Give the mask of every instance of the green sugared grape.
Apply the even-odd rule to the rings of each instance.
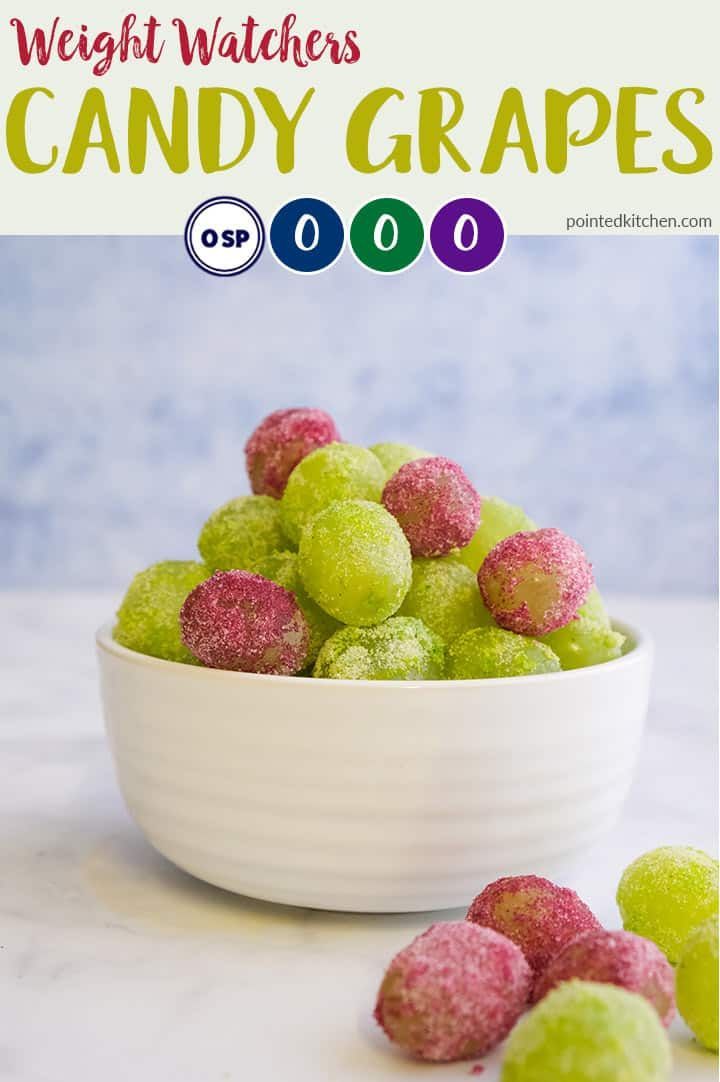
[[[669,1041],[656,1012],[643,996],[609,984],[572,980],[559,985],[519,1022],[511,1034],[506,1046],[500,1082],[664,1082],[668,1078],[672,1060]]]
[[[408,462],[422,458],[431,457],[430,452],[426,452],[411,445],[391,442],[373,444],[369,450],[379,459],[385,472],[386,479],[388,479],[404,465]]]
[[[493,625],[493,621],[482,600],[475,575],[455,555],[437,558],[417,558],[413,559],[412,584],[400,610],[401,615],[415,617],[421,620],[448,645],[465,632],[476,627]]]
[[[442,678],[444,666],[444,645],[420,620],[398,616],[372,627],[346,627],[336,632],[322,647],[313,672],[314,677],[355,680],[436,680]]]
[[[676,995],[678,1008],[683,1018],[700,1043],[714,1051],[718,1051],[718,1015],[719,1007],[718,984],[718,923],[716,917],[700,925],[691,933],[682,949],[676,973]]]
[[[681,846],[665,846],[643,854],[625,869],[617,889],[617,902],[625,929],[654,941],[673,964],[677,962],[684,943],[693,929],[708,919],[718,917],[718,861],[699,849]]]
[[[536,525],[524,512],[521,508],[496,497],[488,497],[482,499],[480,523],[472,539],[467,546],[458,551],[459,557],[475,575],[485,558],[492,548],[500,541],[514,533],[537,529]]]
[[[120,645],[144,654],[172,661],[194,664],[199,664],[182,643],[179,620],[179,612],[188,594],[211,575],[210,569],[203,564],[191,561],[165,561],[156,564],[135,575],[118,610],[113,637]]]
[[[589,592],[585,602],[578,610],[578,615],[586,617],[605,627],[611,627],[610,619],[604,602],[596,586],[593,586]]]
[[[324,611],[343,623],[364,626],[380,623],[397,612],[411,584],[411,558],[409,544],[396,520],[379,504],[361,500],[337,501],[315,515],[303,531],[299,553],[299,569],[305,589]]]
[[[317,513],[334,501],[354,499],[380,502],[385,480],[385,471],[376,456],[369,449],[345,443],[333,443],[318,449],[304,458],[290,474],[280,505],[283,528],[293,543],[299,543],[303,529]]]
[[[473,629],[466,632],[452,643],[448,651],[446,671],[448,679],[479,679],[499,677],[522,676],[560,671],[560,663],[551,648],[536,640],[495,627]]]
[[[303,586],[299,571],[297,552],[281,551],[272,554],[254,564],[250,570],[267,578],[293,593],[307,621],[310,632],[310,640],[307,657],[307,665],[311,665],[315,660],[324,642],[342,625],[325,612],[312,600]]]
[[[254,562],[289,546],[281,525],[279,502],[267,495],[251,495],[233,499],[213,512],[203,526],[198,541],[198,548],[204,561],[213,570],[248,570]]]
[[[561,666],[565,671],[595,665],[621,657],[626,637],[610,627],[585,616],[578,616],[562,628],[539,637],[539,641],[549,646],[559,658]]]

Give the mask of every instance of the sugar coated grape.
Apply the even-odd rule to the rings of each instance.
[[[443,555],[458,547],[466,545],[472,537],[479,521],[481,502],[480,497],[460,466],[446,458],[434,457],[414,460],[405,464],[387,481],[382,496],[383,505],[395,516],[407,536],[413,555],[430,557]]]
[[[568,980],[577,979],[613,984],[644,996],[656,1010],[663,1025],[667,1027],[675,1015],[674,976],[673,969],[659,948],[649,940],[625,931],[590,930],[577,936],[558,953],[540,975],[533,992],[533,999],[538,1002],[556,986]]]
[[[344,443],[335,443],[314,451],[300,462],[290,476],[281,503],[282,526],[295,544],[299,543],[302,530],[317,513],[335,501],[353,499],[379,502],[385,480],[383,467],[373,453],[366,448]]]
[[[408,462],[423,458],[432,457],[429,453],[421,450],[411,445],[391,442],[373,444],[370,449],[380,461],[384,469],[387,480],[402,466]]]
[[[578,610],[578,615],[583,616],[605,627],[610,627],[610,619],[604,602],[597,587],[593,586],[590,590],[585,601]]]
[[[564,626],[574,617],[585,600],[593,583],[592,569],[580,545],[557,529],[549,528],[513,534],[497,544],[486,557],[478,573],[478,580],[485,603],[499,625],[509,630],[526,635],[542,635]]]
[[[467,921],[490,927],[512,939],[521,949],[534,973],[540,974],[556,954],[581,932],[600,929],[601,925],[590,910],[574,891],[561,887],[542,877],[528,875],[501,878],[490,884],[474,899],[467,913]]]
[[[197,663],[195,659],[182,642],[179,621],[180,608],[190,591],[210,576],[210,570],[203,564],[190,561],[165,561],[151,566],[134,577],[119,608],[113,637],[120,645],[144,654],[176,662]]]
[[[198,548],[204,561],[213,570],[249,569],[253,563],[275,551],[287,548],[288,542],[282,529],[278,502],[269,496],[253,495],[233,499],[213,512],[203,526],[198,541]]]
[[[526,1003],[530,980],[529,968],[518,948],[502,935],[461,921],[434,924],[392,959],[381,985],[375,1010],[375,1018],[389,1038],[411,1054],[428,1061],[453,1061],[482,1055],[501,1041],[518,1019]]]
[[[609,627],[588,617],[579,615],[563,627],[540,637],[541,641],[550,647],[559,658],[561,666],[565,671],[595,665],[621,657],[626,637]]]
[[[315,516],[303,532],[299,554],[300,573],[306,590],[325,612],[344,623],[361,626],[369,626],[383,621],[397,612],[408,591],[411,580],[411,557],[408,542],[396,521],[380,504],[359,500],[348,500],[335,502]]]
[[[444,671],[444,646],[441,640],[418,619],[398,616],[372,627],[343,627],[324,643],[312,674],[316,677],[355,680],[434,680],[442,678]]]
[[[465,632],[449,646],[447,661],[447,675],[449,679],[482,679],[514,676],[518,677],[560,671],[560,662],[550,647],[542,643],[496,627],[482,627]]]
[[[454,556],[434,558],[417,558],[413,559],[412,584],[400,610],[401,615],[416,617],[421,620],[448,645],[466,631],[479,626],[491,626],[492,619],[482,600],[475,577],[470,570]]]
[[[718,992],[718,921],[714,918],[703,923],[693,930],[682,948],[676,974],[676,990],[678,1006],[682,1017],[698,1039],[705,1047],[714,1051],[718,1051],[718,1015],[719,1011]]]
[[[256,562],[250,570],[276,583],[293,593],[306,619],[310,634],[306,665],[311,665],[316,659],[322,645],[331,635],[341,627],[340,623],[321,609],[309,596],[303,586],[299,571],[299,561],[297,553],[290,551],[280,551],[272,554]]]
[[[664,1082],[668,1079],[672,1060],[669,1041],[655,1011],[643,997],[612,985],[573,980],[559,986],[520,1021],[513,1031],[506,1046],[500,1082]]]
[[[261,576],[240,570],[217,573],[194,589],[185,600],[180,613],[183,640],[188,649],[208,667],[258,673],[291,675],[301,670],[306,662],[309,640],[309,628],[295,598],[289,591]]]
[[[498,542],[515,533],[523,531],[534,531],[537,527],[521,508],[496,497],[484,497],[482,501],[480,522],[471,540],[458,554],[461,560],[476,574],[487,555]]]
[[[341,439],[333,419],[321,409],[294,408],[277,410],[265,418],[248,439],[245,448],[247,470],[253,493],[279,498],[283,495],[289,475],[298,463],[313,450]]]
[[[651,939],[661,948],[672,963],[677,963],[684,942],[695,926],[718,914],[718,862],[702,851],[689,847],[669,846],[656,849],[639,857],[625,869],[618,887],[617,901],[625,929]]]

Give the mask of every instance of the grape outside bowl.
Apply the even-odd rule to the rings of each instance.
[[[113,642],[109,625],[97,635],[105,718],[119,783],[129,811],[151,845],[173,863],[204,881],[254,898],[314,908],[369,912],[406,912],[465,906],[484,883],[501,875],[531,873],[552,875],[576,859],[617,820],[632,778],[646,714],[652,661],[652,645],[640,631],[617,623],[631,645],[624,657],[592,668],[520,678],[426,682],[351,682],[243,674],[172,663],[135,653]]]

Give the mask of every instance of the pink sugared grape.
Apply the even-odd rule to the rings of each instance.
[[[519,1018],[526,1004],[530,988],[531,973],[521,951],[509,939],[489,929],[459,921],[434,924],[392,959],[381,985],[375,1010],[375,1018],[390,1039],[408,1052],[424,1060],[439,1062],[470,1058],[484,1054],[501,1041]]]
[[[553,958],[540,976],[533,991],[533,1001],[539,1001],[560,983],[574,979],[613,984],[644,996],[655,1008],[664,1026],[669,1026],[675,1013],[674,976],[673,969],[660,949],[649,940],[625,931],[608,931],[597,929],[584,932],[572,940]]]
[[[486,557],[478,572],[478,581],[485,603],[498,624],[507,630],[526,635],[543,635],[564,626],[572,620],[587,597],[594,581],[591,567],[581,546],[573,539],[553,527],[532,531],[516,533],[499,542]]]
[[[573,890],[560,887],[545,878],[532,875],[501,878],[489,884],[473,901],[468,911],[466,919],[481,926],[489,927],[506,936],[519,946],[535,974],[542,972],[554,956],[571,940],[583,931],[600,929],[601,925],[590,910]]]
[[[258,673],[291,675],[301,670],[308,654],[309,632],[307,622],[292,593],[262,576],[240,570],[217,573],[194,589],[187,597],[179,614],[183,641],[192,654],[208,667]]]
[[[399,522],[409,542],[414,556],[434,557],[446,554],[453,549],[467,545],[476,530],[480,516],[481,498],[460,466],[445,457],[420,458],[406,463],[390,478],[383,491],[382,502]]]
[[[312,451],[327,444],[342,440],[332,417],[320,409],[294,408],[275,411],[266,417],[254,431],[248,440],[245,447],[247,469],[253,493],[273,496],[278,499],[282,496],[289,476],[297,463]]]

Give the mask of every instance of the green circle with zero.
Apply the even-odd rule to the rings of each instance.
[[[381,273],[394,273],[404,270],[417,260],[424,246],[425,236],[422,220],[413,207],[401,200],[383,196],[366,204],[355,214],[350,227],[349,240],[351,249],[360,263],[373,271]]]

